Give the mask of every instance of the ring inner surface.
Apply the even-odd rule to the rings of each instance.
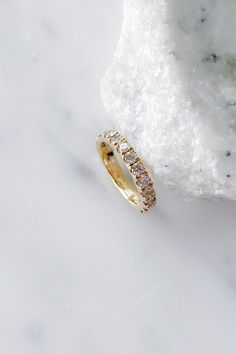
[[[140,203],[140,198],[134,182],[130,172],[118,154],[111,145],[105,142],[99,143],[99,151],[105,166],[113,181],[124,197],[132,204],[136,206]]]

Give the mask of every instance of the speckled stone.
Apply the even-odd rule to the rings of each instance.
[[[113,63],[108,70],[102,84],[102,94],[107,113],[116,127],[125,135],[148,164],[154,175],[164,185],[191,198],[214,198],[236,199],[236,43],[235,39],[236,27],[236,2],[232,0],[225,2],[218,0],[126,0],[124,6],[124,19],[121,37],[115,55]]]

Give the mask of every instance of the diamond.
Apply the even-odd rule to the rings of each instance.
[[[143,195],[146,196],[152,194],[154,191],[152,187],[150,186],[146,186],[144,190],[143,188]]]
[[[120,136],[118,135],[114,135],[110,137],[110,142],[114,144],[117,144],[119,142],[120,138]]]
[[[120,144],[119,147],[119,151],[123,153],[127,151],[129,148],[129,147],[128,143],[124,142]]]
[[[116,135],[116,131],[114,130],[110,130],[105,133],[106,135],[106,137],[110,138],[115,135]]]
[[[144,203],[146,207],[150,208],[154,206],[155,203],[152,201],[147,201]]]
[[[133,164],[135,161],[137,156],[135,152],[133,151],[125,155],[124,159],[125,161],[126,162],[130,164]]]
[[[144,170],[144,166],[140,163],[137,163],[133,165],[132,168],[132,172],[137,176],[142,174]]]
[[[141,187],[148,185],[150,181],[149,177],[147,175],[143,175],[138,179],[137,184]]]
[[[152,204],[156,202],[156,196],[154,195],[149,195],[144,198],[146,198],[146,202],[152,203]]]

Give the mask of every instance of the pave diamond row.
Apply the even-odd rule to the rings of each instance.
[[[106,131],[99,136],[108,141],[116,150],[120,155],[131,173],[137,188],[142,200],[143,206],[143,211],[147,211],[151,208],[155,206],[157,201],[156,194],[154,189],[152,180],[147,170],[144,166],[141,160],[138,156],[134,149],[130,146],[126,139],[120,135],[118,131],[112,130],[108,130],[110,131]]]

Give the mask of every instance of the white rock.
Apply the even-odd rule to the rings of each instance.
[[[124,7],[124,21],[121,36],[113,63],[107,72],[102,84],[102,92],[106,110],[118,129],[129,139],[152,169],[154,176],[165,185],[191,198],[217,198],[236,199],[236,42],[235,38],[236,28],[236,0],[218,0],[126,0]]]

